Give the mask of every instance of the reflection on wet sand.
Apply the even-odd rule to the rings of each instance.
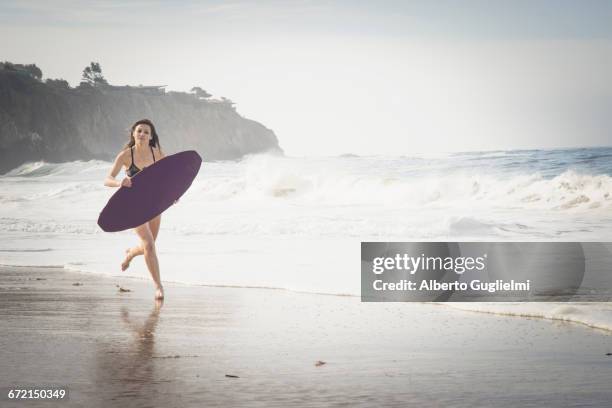
[[[98,388],[95,393],[99,395],[105,395],[104,400],[118,401],[126,399],[133,401],[135,397],[147,406],[147,401],[153,403],[155,396],[151,391],[151,385],[159,382],[156,378],[155,361],[154,357],[155,349],[155,331],[158,324],[160,312],[163,305],[163,300],[157,300],[153,308],[144,321],[132,316],[126,306],[121,307],[121,326],[128,329],[129,338],[126,344],[124,331],[118,333],[118,338],[110,338],[103,340],[98,359],[96,381]]]

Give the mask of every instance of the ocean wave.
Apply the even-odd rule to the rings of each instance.
[[[54,250],[51,248],[43,248],[39,249],[27,248],[17,248],[13,249],[0,249],[0,252],[23,253],[40,252],[49,252]]]
[[[612,332],[612,304],[603,302],[575,303],[536,303],[532,302],[522,303],[486,303],[478,302],[476,303],[439,303],[442,305],[461,310],[475,312],[517,317],[538,318],[557,321],[569,322],[583,325],[588,327]]]
[[[472,217],[464,216],[460,216],[456,217],[448,217],[448,229],[450,234],[459,236],[468,234],[469,235],[477,235],[481,236],[496,235],[502,235],[507,232],[511,232],[513,233],[520,232],[529,233],[529,227],[523,224],[514,222],[507,222],[503,223],[499,222],[489,222]]]
[[[79,222],[72,220],[66,220],[66,222],[60,222],[49,220],[36,220],[20,218],[16,218],[0,217],[0,230],[5,233],[12,232],[43,233],[66,234],[97,234],[101,232],[94,219],[83,222]]]
[[[348,160],[336,158],[297,158],[261,155],[248,157],[239,162],[206,163],[184,198],[179,202],[180,214],[172,207],[167,214],[172,223],[164,223],[164,230],[181,235],[232,235],[265,236],[289,235],[367,237],[371,238],[406,237],[425,239],[439,239],[448,236],[475,239],[479,237],[583,238],[596,233],[605,236],[612,226],[604,218],[612,208],[612,176],[568,169],[554,176],[545,176],[546,172],[510,171],[481,167],[469,171],[464,167],[451,167],[452,155],[445,158],[389,157],[383,158],[361,157]],[[112,164],[105,162],[92,161],[59,164],[35,163],[14,170],[11,177],[0,176],[2,213],[0,230],[7,232],[89,234],[100,232],[95,222],[101,209],[116,190],[104,187],[102,182]],[[489,153],[498,164],[500,152]],[[23,177],[18,174],[40,175]]]
[[[38,177],[65,174],[71,174],[89,172],[98,170],[101,168],[106,168],[111,164],[107,162],[98,160],[91,160],[87,161],[76,161],[60,163],[52,163],[41,161],[24,163],[16,168],[1,176],[6,178],[15,177]]]
[[[64,265],[55,265],[47,264],[49,265],[41,264],[6,264],[0,263],[0,267],[24,268],[32,268],[53,269],[64,269]]]
[[[478,173],[448,169],[422,172],[407,165],[404,172],[387,168],[348,168],[337,162],[309,163],[284,159],[258,157],[244,163],[244,171],[231,178],[223,177],[218,179],[204,175],[207,185],[199,190],[205,197],[213,200],[226,199],[285,199],[317,204],[342,204],[347,205],[378,204],[417,208],[432,206],[460,208],[466,207],[517,208],[556,210],[588,210],[612,208],[612,177],[605,174],[589,174],[570,169],[550,178],[538,173],[505,174],[492,172]]]
[[[57,184],[48,189],[41,189],[43,190],[23,197],[26,200],[30,201],[61,198],[66,198],[74,196],[80,196],[84,194],[95,192],[103,192],[105,188],[101,183],[85,182],[69,182],[67,183]]]
[[[369,157],[354,157],[351,161],[338,158],[293,158],[265,155],[252,155],[239,162],[207,163],[195,181],[189,194],[192,199],[206,201],[243,200],[269,200],[311,205],[379,205],[418,209],[429,208],[471,208],[567,210],[607,210],[612,208],[612,177],[607,174],[599,174],[550,163],[540,171],[532,171],[522,163],[507,159],[508,152],[490,152],[457,162],[455,158],[425,159],[421,157],[402,158],[398,157],[375,158]],[[1,177],[4,189],[0,201],[10,203],[82,196],[85,200],[93,192],[98,200],[105,191],[102,182],[111,163],[93,160],[57,164],[41,162],[24,164]],[[33,185],[31,189],[12,188],[12,178],[44,178],[44,184]],[[554,167],[558,174],[549,175]],[[539,161],[530,156],[527,160]]]

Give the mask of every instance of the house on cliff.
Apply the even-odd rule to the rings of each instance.
[[[148,86],[138,85],[140,86],[131,86],[127,85],[123,86],[108,85],[104,85],[99,88],[106,91],[117,92],[136,92],[149,95],[164,95],[166,85]]]

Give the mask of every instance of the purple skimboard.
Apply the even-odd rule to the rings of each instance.
[[[97,224],[106,232],[116,232],[139,226],[159,215],[169,207],[187,191],[199,171],[202,160],[199,154],[194,151],[184,151],[166,157],[143,169],[133,177],[131,187],[121,187],[115,192],[101,212]]]

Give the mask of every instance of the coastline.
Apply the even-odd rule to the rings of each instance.
[[[160,307],[153,300],[153,288],[148,281],[52,269],[0,267],[0,355],[6,380],[2,387],[41,383],[68,384],[71,393],[68,402],[43,402],[47,406],[102,406],[109,402],[134,405],[209,406],[392,406],[405,405],[498,406],[574,404],[601,406],[612,398],[608,380],[612,371],[612,336],[577,325],[524,318],[519,319],[440,308],[437,304],[403,303],[361,304],[358,298],[347,296],[328,296],[279,290],[166,284],[166,299]],[[130,291],[121,293],[116,285]]]

